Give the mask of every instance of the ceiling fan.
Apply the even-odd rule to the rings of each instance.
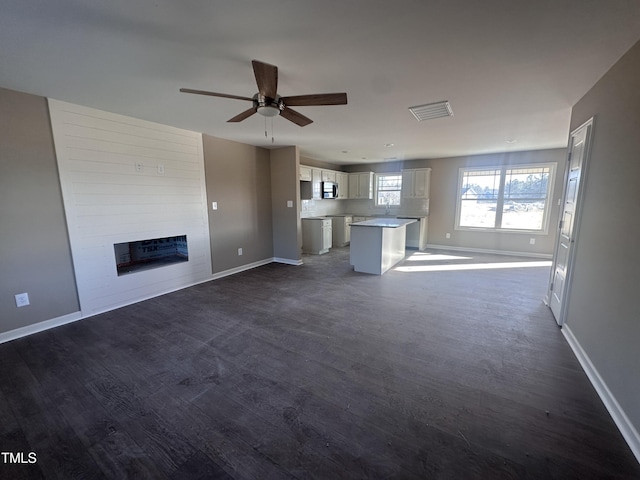
[[[294,106],[347,105],[347,93],[312,94],[283,97],[277,94],[278,70],[276,66],[255,60],[251,60],[257,85],[259,91],[252,97],[247,97],[185,88],[181,88],[179,92],[251,101],[253,106],[232,118],[227,122],[240,122],[258,112],[265,117],[273,117],[280,115],[286,119],[302,127],[312,123],[311,119],[290,108]]]

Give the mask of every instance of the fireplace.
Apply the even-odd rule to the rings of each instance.
[[[188,261],[188,244],[186,235],[178,235],[180,236],[167,237],[133,241],[129,242],[114,244],[115,259],[118,276],[124,275],[143,270],[158,268],[176,263]]]

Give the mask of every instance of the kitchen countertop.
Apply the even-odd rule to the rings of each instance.
[[[367,227],[390,228],[396,228],[404,226],[416,222],[416,219],[403,219],[387,217],[381,217],[351,224],[351,227]]]

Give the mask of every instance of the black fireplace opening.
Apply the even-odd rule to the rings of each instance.
[[[157,268],[177,263],[188,261],[188,246],[186,234],[177,236],[140,240],[114,244],[115,259],[118,276],[129,274],[139,271]]]

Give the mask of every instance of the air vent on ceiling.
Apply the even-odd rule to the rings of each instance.
[[[421,121],[450,116],[453,116],[453,112],[450,103],[447,101],[441,101],[428,104],[410,107],[408,108],[418,121]]]

